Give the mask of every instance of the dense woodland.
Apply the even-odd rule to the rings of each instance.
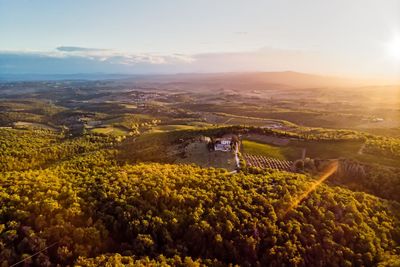
[[[76,138],[66,138],[64,134],[43,130],[30,131],[22,130],[0,129],[0,169],[4,171],[33,169],[46,166],[58,161],[72,157],[79,154],[87,154],[102,148],[112,147],[115,142],[112,137],[102,136],[88,135]]]
[[[400,197],[398,193],[400,190],[400,169],[382,166],[378,164],[365,164],[354,160],[344,159],[338,159],[339,167],[335,174],[329,179],[329,183],[346,187],[354,191],[366,192],[379,197],[400,202]],[[298,172],[317,175],[317,174],[322,172],[324,169],[332,160],[323,160],[307,158],[303,160],[297,160],[295,163],[295,167]]]
[[[400,192],[400,168],[390,168],[375,164],[363,164],[350,160],[341,160],[341,168],[336,176],[332,177],[331,181],[340,185],[344,185],[353,190],[358,191],[367,192],[383,198],[400,202],[400,195],[397,193]]]
[[[399,205],[362,193],[353,193],[345,189],[322,186],[297,208],[285,214],[286,210],[295,197],[305,191],[312,181],[305,176],[274,172],[270,173],[229,175],[226,171],[211,169],[202,169],[192,166],[159,165],[115,166],[102,155],[98,154],[90,158],[79,158],[45,170],[6,173],[2,175],[1,202],[9,205],[2,205],[1,217],[6,220],[2,223],[2,244],[1,261],[14,262],[56,242],[54,246],[34,259],[38,263],[51,263],[72,264],[80,256],[79,262],[84,266],[87,258],[95,257],[105,253],[118,253],[129,256],[158,258],[161,254],[170,259],[175,256],[209,260],[222,264],[232,263],[243,265],[309,265],[319,263],[332,266],[371,265],[383,260],[390,253],[394,254],[400,238]]]
[[[372,138],[367,140],[366,145],[366,151],[372,154],[377,153],[384,156],[395,157],[400,160],[400,140],[397,138],[386,138],[380,137],[382,138]]]
[[[179,165],[148,163],[130,164],[120,155],[132,149],[136,143],[117,143],[114,139],[100,135],[87,135],[75,138],[67,138],[61,134],[44,131],[30,131],[2,129],[1,139],[0,210],[0,265],[7,266],[24,259],[26,263],[38,266],[51,266],[55,264],[88,266],[128,264],[137,265],[150,265],[167,264],[179,266],[222,266],[233,264],[248,266],[368,266],[399,263],[400,245],[400,206],[391,181],[383,182],[384,186],[380,189],[377,182],[393,175],[366,167],[365,184],[360,183],[359,168],[347,168],[345,175],[319,187],[292,209],[290,207],[315,181],[312,175],[253,169],[245,170],[237,174],[230,174],[222,169],[206,169],[190,165]],[[175,139],[171,136],[160,139],[160,144],[193,137],[194,131],[182,131]],[[226,129],[213,129],[210,134],[222,134]],[[352,184],[361,184],[356,189]],[[388,171],[399,172],[392,169],[384,169]]]

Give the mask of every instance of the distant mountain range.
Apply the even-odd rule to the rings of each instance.
[[[61,74],[0,74],[0,81],[29,81],[52,80],[111,80],[116,79],[131,80],[141,82],[159,84],[168,84],[172,86],[196,85],[201,86],[212,86],[240,88],[244,86],[251,87],[255,89],[272,87],[299,88],[330,87],[350,87],[354,86],[367,85],[366,82],[343,78],[330,76],[326,76],[288,71],[283,72],[266,72],[230,73],[198,73],[158,75],[144,75],[122,74],[99,73]]]
[[[368,83],[361,81],[338,77],[330,76],[325,76],[289,71],[285,71],[283,72],[259,72],[237,73],[221,73],[199,74],[183,74],[169,75],[151,76],[146,77],[147,79],[150,77],[153,82],[165,83],[196,84],[205,84],[224,87],[226,86],[231,87],[252,87],[256,89],[260,87],[264,88],[268,88],[269,86],[291,88],[303,88],[326,87],[349,87],[369,84]]]
[[[117,79],[135,78],[138,75],[126,74],[120,74],[98,73],[88,73],[66,74],[35,74],[31,73],[21,74],[8,74],[0,73],[0,81],[41,81],[46,80],[50,81],[59,80],[100,80]]]

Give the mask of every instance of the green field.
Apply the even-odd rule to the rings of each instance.
[[[131,109],[136,109],[137,107],[137,105],[131,104],[120,104],[126,108]]]
[[[170,131],[185,130],[189,130],[196,129],[199,127],[188,125],[161,125],[159,126],[153,127],[151,131],[154,132],[165,132]]]
[[[99,134],[103,134],[117,136],[124,136],[128,134],[129,132],[119,127],[115,127],[109,126],[108,127],[94,128],[90,130],[91,132]]]
[[[175,159],[174,155],[169,155],[168,151],[170,146],[172,142],[178,138],[177,135],[181,131],[175,132],[159,131],[155,132],[149,131],[142,134],[137,137],[129,137],[121,144],[120,151],[118,157],[120,160],[132,162],[140,161],[149,162],[172,162],[171,158]]]
[[[247,140],[243,140],[242,143],[242,152],[248,154],[258,155],[275,158],[279,159],[284,160],[288,158],[285,152],[288,148],[284,147],[280,147],[256,142]]]
[[[103,120],[103,124],[112,124],[124,126],[124,125],[128,125],[133,123],[137,123],[146,122],[150,121],[154,119],[152,116],[144,114],[123,114],[120,116],[118,116],[107,119],[108,120]]]
[[[211,124],[206,122],[198,121],[191,121],[187,122],[187,125],[194,126],[202,128],[208,128],[214,126]]]
[[[15,122],[14,125],[15,128],[28,129],[41,129],[46,130],[57,131],[57,129],[51,126],[45,124],[39,123],[28,122],[18,121],[19,122]]]

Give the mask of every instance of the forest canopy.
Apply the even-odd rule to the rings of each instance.
[[[285,214],[284,212],[293,200],[313,184],[313,179],[305,175],[271,171],[231,174],[221,169],[204,169],[191,165],[175,165],[145,164],[120,166],[111,160],[106,152],[97,152],[80,156],[45,169],[5,172],[1,174],[0,209],[0,262],[6,266],[28,257],[39,251],[44,250],[27,262],[50,266],[51,264],[92,266],[106,262],[122,262],[140,264],[148,262],[164,262],[177,265],[189,262],[193,264],[219,265],[236,264],[247,266],[284,265],[310,266],[316,263],[327,266],[352,266],[373,265],[397,253],[400,240],[399,207],[397,202],[386,201],[364,193],[357,193],[338,187],[321,186],[308,197],[295,209]]]

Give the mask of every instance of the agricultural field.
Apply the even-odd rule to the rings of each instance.
[[[90,129],[91,132],[97,134],[102,134],[116,136],[125,136],[129,134],[129,131],[121,127],[113,127],[110,126],[106,127],[102,127]]]
[[[289,144],[290,140],[289,138],[272,136],[273,135],[249,133],[243,136],[242,139],[245,140],[251,141],[278,146],[284,146]]]
[[[282,160],[276,158],[272,158],[264,156],[247,154],[243,154],[243,157],[247,166],[251,167],[255,167],[264,169],[266,168],[273,169],[290,172],[294,170],[293,163],[292,161]]]
[[[237,115],[230,114],[218,112],[212,113],[203,113],[204,118],[207,122],[215,124],[226,125],[234,125],[253,126],[267,128],[288,128],[292,125],[286,121],[280,120],[276,120],[264,118],[253,117]]]
[[[16,121],[13,126],[16,128],[25,129],[40,129],[53,131],[57,131],[57,129],[51,126],[44,124],[40,123],[28,122],[20,121]]]
[[[256,142],[247,140],[243,140],[242,143],[242,149],[241,149],[244,154],[248,154],[262,156],[279,159],[280,160],[284,160],[288,159],[292,157],[296,157],[296,152],[298,152],[297,158],[301,158],[301,150],[297,150],[286,147],[277,146],[261,143]]]
[[[185,130],[189,130],[198,128],[196,126],[186,125],[160,125],[158,126],[152,127],[151,130],[153,132],[161,132],[170,131]]]

